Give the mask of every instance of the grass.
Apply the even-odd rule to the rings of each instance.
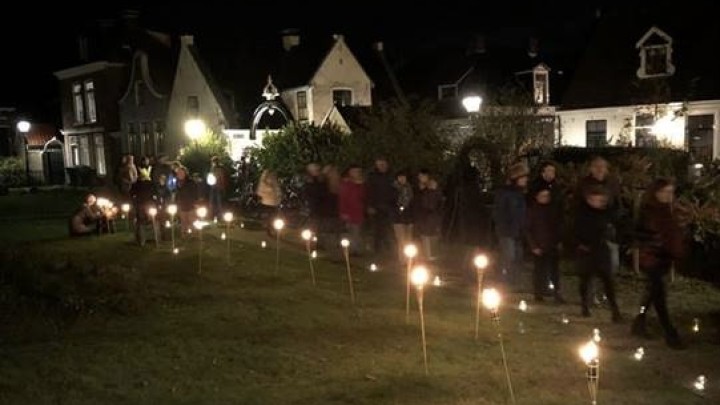
[[[458,270],[461,265],[454,260],[436,271],[448,282],[441,288],[428,288],[425,301],[430,377],[424,375],[416,309],[406,326],[402,272],[384,264],[378,273],[367,272],[368,261],[355,260],[357,307],[351,307],[343,263],[324,259],[317,261],[318,287],[311,285],[306,256],[298,244],[283,243],[280,271],[275,275],[274,242],[268,238],[268,249],[259,247],[265,236],[257,231],[233,230],[231,265],[227,265],[224,245],[215,229],[207,231],[202,275],[198,271],[196,240],[182,241],[180,254],[174,257],[167,248],[133,246],[128,232],[84,240],[58,240],[17,244],[3,263],[26,263],[4,271],[0,319],[0,404],[196,403],[241,404],[507,404],[504,375],[496,335],[487,314],[483,313],[480,338],[473,340],[472,288]],[[574,280],[568,275],[566,293],[571,305],[531,305],[528,314],[516,310],[518,299],[530,299],[521,293],[506,298],[502,312],[502,323],[518,404],[561,404],[588,403],[583,367],[577,356],[577,346],[589,339],[593,328],[600,328],[603,336],[600,404],[707,404],[719,401],[717,365],[720,358],[717,317],[720,293],[704,284],[682,279],[672,286],[670,306],[691,347],[681,352],[667,350],[661,340],[642,342],[628,336],[629,325],[611,325],[607,311],[596,310],[592,319],[579,319]],[[639,283],[630,279],[622,281],[621,298],[627,315],[634,311]],[[688,386],[701,373],[710,380],[704,397],[696,395]],[[646,347],[646,359],[638,363],[630,357],[638,345]],[[701,334],[689,333],[693,318],[702,318]],[[570,324],[560,322],[563,313],[570,317]],[[519,333],[518,322],[524,323],[526,333]],[[36,246],[30,260],[26,251]]]

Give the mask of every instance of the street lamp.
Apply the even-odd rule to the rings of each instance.
[[[469,95],[464,97],[462,101],[462,105],[469,114],[474,114],[479,112],[483,101],[481,97],[477,95]]]
[[[184,126],[184,130],[187,136],[193,141],[197,142],[202,135],[206,132],[206,125],[202,120],[198,119],[190,119],[185,122]]]
[[[30,122],[26,120],[22,120],[17,122],[16,127],[17,131],[23,135],[23,139],[25,144],[25,167],[26,181],[29,181],[29,147],[28,143],[27,134],[30,130],[31,126]]]

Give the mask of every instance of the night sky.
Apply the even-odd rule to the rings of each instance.
[[[196,2],[191,6],[178,2],[171,5],[134,5],[99,2],[92,7],[71,2],[34,4],[22,3],[13,10],[23,24],[15,26],[7,24],[8,13],[0,27],[4,46],[3,69],[5,74],[0,82],[0,106],[14,106],[34,120],[57,122],[59,113],[57,86],[53,71],[73,66],[77,62],[76,37],[85,25],[100,18],[118,17],[124,8],[140,9],[142,25],[150,29],[176,34],[192,33],[199,37],[211,38],[215,36],[267,36],[289,27],[318,32],[340,33],[360,39],[404,42],[431,38],[454,32],[478,33],[514,28],[532,28],[545,43],[550,42],[576,51],[582,47],[601,1],[555,2],[551,1],[521,2],[516,1],[492,2],[475,0],[471,2],[438,1],[413,4],[411,8],[401,1],[341,1],[342,7],[331,13],[329,2],[291,2],[276,1]]]

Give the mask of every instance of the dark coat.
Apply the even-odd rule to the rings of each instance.
[[[395,203],[392,215],[392,222],[396,224],[412,224],[414,220],[413,210],[414,208],[414,196],[412,186],[408,184],[401,185],[396,182],[394,185],[394,190],[396,203]]]
[[[657,270],[666,271],[670,268],[673,260],[681,259],[686,254],[686,247],[684,234],[669,204],[651,203],[645,203],[641,208],[637,231],[638,235],[640,267],[647,271]]]
[[[526,201],[525,196],[522,190],[515,186],[506,186],[498,189],[495,193],[493,207],[493,219],[497,236],[501,238],[520,238],[523,234],[526,211]]]
[[[532,198],[538,191],[545,190],[549,190],[551,194],[551,200],[553,205],[562,206],[565,198],[565,193],[564,189],[560,183],[558,183],[557,179],[550,181],[545,180],[542,176],[538,176],[537,178],[532,181],[529,187],[529,197]]]
[[[198,189],[197,184],[193,181],[189,179],[183,182],[177,182],[177,189],[175,195],[175,201],[180,211],[185,211],[185,212],[193,210],[198,199]]]
[[[578,207],[576,211],[574,235],[578,246],[583,246],[591,252],[602,251],[607,250],[608,234],[611,221],[611,212],[607,209],[601,210],[595,209],[583,202]]]
[[[327,184],[318,177],[308,177],[303,188],[303,195],[308,207],[310,218],[317,218],[322,217],[323,210],[325,206],[327,198],[328,190]]]
[[[442,220],[442,214],[443,196],[438,189],[433,190],[425,188],[419,191],[417,194],[414,207],[415,227],[420,236],[439,236],[441,230]]]
[[[525,225],[526,231],[526,238],[531,249],[541,249],[545,251],[556,248],[561,241],[562,218],[561,211],[556,208],[553,204],[546,204],[530,203],[527,209],[526,221]]]
[[[131,188],[131,194],[135,208],[135,212],[137,220],[146,220],[148,216],[147,210],[152,206],[157,204],[155,195],[154,184],[149,180],[138,180]]]
[[[613,177],[607,176],[604,181],[599,181],[591,175],[589,175],[579,180],[575,194],[575,200],[578,206],[584,204],[584,197],[588,190],[594,187],[602,187],[607,191],[609,199],[608,208],[614,218],[617,216],[620,209],[620,203],[621,187],[619,182]]]
[[[394,186],[394,177],[389,173],[381,173],[374,171],[368,175],[366,183],[367,191],[367,204],[369,208],[372,208],[376,211],[381,214],[389,215],[394,210],[396,202],[396,194]]]

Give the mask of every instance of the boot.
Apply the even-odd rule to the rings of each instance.
[[[679,350],[683,350],[687,348],[687,347],[682,340],[679,335],[676,329],[673,328],[666,332],[665,337],[666,342],[667,346],[672,349]]]
[[[647,329],[646,322],[646,317],[642,314],[635,317],[632,324],[631,329],[631,335],[645,339],[652,339]]]

